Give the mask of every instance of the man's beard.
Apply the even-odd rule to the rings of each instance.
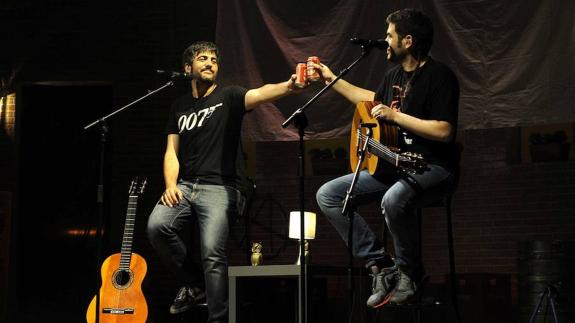
[[[211,85],[215,83],[216,76],[215,73],[214,74],[212,70],[212,76],[211,78],[207,78],[202,75],[202,74],[205,70],[198,73],[194,73],[193,78],[198,82],[207,85]]]
[[[406,56],[406,52],[404,51],[400,52],[400,54],[396,54],[395,50],[391,47],[389,47],[390,51],[389,58],[388,60],[391,62],[401,62]],[[400,48],[397,49],[401,49],[401,46]]]

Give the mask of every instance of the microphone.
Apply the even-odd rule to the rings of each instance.
[[[389,44],[383,39],[372,40],[368,39],[363,39],[355,37],[354,37],[350,39],[350,42],[354,44],[359,45],[365,48],[377,48],[381,50],[384,50],[388,48]]]
[[[156,73],[161,75],[165,75],[169,76],[172,80],[178,80],[176,79],[183,80],[191,80],[192,78],[191,74],[178,72],[173,71],[161,70],[156,70]]]

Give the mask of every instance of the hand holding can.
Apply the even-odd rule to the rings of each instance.
[[[309,56],[307,60],[307,77],[308,81],[314,82],[320,80],[320,76],[319,71],[310,64],[308,63],[320,64],[320,62],[319,57],[315,56]]]
[[[306,86],[307,82],[307,64],[305,63],[297,63],[295,72],[296,78],[294,84],[295,86],[299,88],[303,88]]]

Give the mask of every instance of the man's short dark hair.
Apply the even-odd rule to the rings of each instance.
[[[395,29],[400,38],[401,39],[408,35],[411,35],[413,39],[413,46],[410,52],[414,57],[419,58],[426,56],[431,48],[433,40],[433,26],[429,17],[422,12],[418,10],[410,8],[405,8],[392,13],[385,19],[388,24],[392,23],[395,25]]]
[[[199,41],[191,44],[184,52],[182,56],[182,65],[190,64],[191,65],[194,58],[199,54],[203,52],[208,52],[215,53],[216,57],[219,58],[219,51],[217,47],[214,43],[206,41]]]

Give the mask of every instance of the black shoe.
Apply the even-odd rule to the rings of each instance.
[[[183,286],[179,291],[170,308],[170,314],[178,314],[186,311],[200,303],[205,301],[206,294],[199,288],[192,288],[187,286]]]
[[[390,293],[394,288],[396,284],[398,278],[399,272],[397,266],[392,267],[384,268],[377,274],[371,275],[373,276],[372,285],[372,293],[367,301],[367,306],[373,308],[378,308],[388,303],[390,299]]]
[[[414,280],[401,270],[399,272],[399,279],[394,289],[390,294],[391,295],[389,301],[390,303],[398,305],[404,304],[408,302],[415,296],[418,291],[418,287]]]

